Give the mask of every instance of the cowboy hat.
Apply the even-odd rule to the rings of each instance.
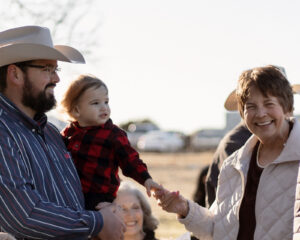
[[[229,111],[237,111],[238,109],[238,105],[236,97],[236,90],[233,90],[229,95],[226,100],[224,104],[225,109]],[[292,88],[294,94],[299,94],[300,92],[300,84],[294,84],[293,83]]]
[[[53,45],[53,44],[50,32],[48,28],[37,26],[24,26],[22,27],[14,28],[4,31],[0,32],[0,67],[6,65],[24,61],[34,60],[41,59],[57,60],[66,62],[79,63],[85,63],[84,57],[82,55],[79,51],[71,47],[63,45]]]

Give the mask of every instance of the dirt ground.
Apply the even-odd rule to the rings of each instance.
[[[141,153],[141,158],[147,165],[150,173],[154,180],[161,184],[166,188],[170,190],[179,190],[181,194],[187,198],[191,199],[196,187],[197,178],[201,168],[210,163],[214,152],[201,152],[199,153],[172,153],[168,154],[152,153]],[[164,212],[161,208],[157,206],[155,199],[152,196],[149,200],[155,217],[157,217],[160,223],[155,235],[160,239],[173,239],[178,237],[186,232],[185,228],[176,219],[176,215]],[[127,178],[120,174],[120,177],[124,180],[133,181]],[[146,194],[144,187],[139,185],[140,189]]]

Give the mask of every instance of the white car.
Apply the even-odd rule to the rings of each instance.
[[[182,135],[176,132],[156,131],[149,131],[149,132],[141,136],[138,141],[137,144],[138,149],[142,151],[166,152],[175,152],[180,150],[184,148],[185,143],[183,138]]]
[[[143,135],[150,131],[157,130],[159,130],[158,126],[154,125],[156,124],[145,122],[147,123],[133,123],[129,125],[128,129],[127,134],[129,141],[133,147],[136,147],[137,145],[138,139]]]
[[[204,130],[200,130],[191,136],[190,141],[190,146],[192,150],[198,151],[205,150],[214,149],[216,148],[223,137],[225,133],[223,129],[202,129]]]

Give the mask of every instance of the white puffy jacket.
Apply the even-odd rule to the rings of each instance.
[[[294,213],[294,233],[293,240],[300,240],[300,166],[299,164],[298,176],[297,180],[296,195]]]
[[[295,193],[300,155],[300,125],[298,121],[293,119],[294,125],[289,137],[283,150],[276,160],[272,163],[265,167],[262,173],[258,187],[255,209],[256,221],[256,227],[254,236],[254,240],[291,240],[293,236],[293,219],[294,213]],[[206,240],[210,239],[219,240],[236,240],[239,228],[239,210],[244,193],[249,165],[253,149],[258,140],[253,134],[243,147],[234,153],[224,161],[219,177],[216,200],[209,210],[200,206],[193,202],[189,201],[190,210],[188,215],[183,219],[178,220],[185,225],[186,229],[192,232],[201,240]]]

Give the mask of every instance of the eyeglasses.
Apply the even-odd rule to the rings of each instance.
[[[27,67],[37,68],[42,69],[42,71],[46,72],[51,76],[58,73],[61,69],[59,67],[48,65],[39,65],[29,64],[24,65]]]

